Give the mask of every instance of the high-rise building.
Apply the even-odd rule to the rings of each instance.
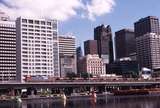
[[[80,46],[76,48],[76,53],[77,59],[81,58],[83,55],[82,48]]]
[[[116,32],[115,33],[115,43],[116,55],[116,59],[125,58],[125,57],[129,57],[133,60],[136,60],[136,40],[135,35],[133,30],[129,29],[124,29],[120,30]]]
[[[159,26],[159,19],[157,17],[153,16],[147,16],[149,17],[142,18],[138,21],[134,23],[135,32],[135,36],[137,37],[142,36],[145,34],[150,33],[154,33],[159,34],[160,33],[159,29],[160,31]]]
[[[94,54],[98,54],[97,51],[97,41],[95,40],[88,40],[84,42],[84,51],[85,55],[92,54],[90,55]]]
[[[61,76],[59,74],[59,56],[58,49],[57,24],[57,20],[34,19],[29,18],[25,18],[19,17],[16,21],[16,34],[17,32],[16,41],[16,47],[17,75],[18,80],[24,81],[22,80],[26,77],[24,76],[42,76],[57,77]]]
[[[83,53],[81,47],[80,46],[76,48],[76,58],[77,62],[76,60],[77,64],[77,73],[80,74],[81,73],[80,68],[80,61],[83,56]]]
[[[5,13],[1,12],[0,13],[0,81],[2,81],[15,80],[16,78],[16,31],[15,22],[10,21],[8,16]]]
[[[141,68],[144,67],[146,67],[152,69],[156,69],[160,68],[160,35],[158,35],[154,33],[150,33],[146,34],[142,36],[140,36],[136,38],[137,54],[138,54],[137,57],[139,59],[137,59],[139,63]]]
[[[110,62],[113,62],[113,48],[112,37],[112,33],[110,25],[107,26],[107,27],[103,25],[99,26],[94,29],[94,40],[97,40],[98,52],[99,57],[100,57],[104,60],[104,64],[105,62],[106,64]]]
[[[75,40],[76,41],[75,37],[71,36],[59,36],[59,52],[60,68],[60,76],[62,77],[66,77],[67,73],[77,73],[77,68],[76,64],[77,66],[76,59],[76,44]]]
[[[106,74],[105,69],[105,65],[101,57],[100,59],[99,56],[97,54],[91,55],[89,54],[87,55],[82,58],[81,57],[79,64],[80,62],[80,72],[84,72],[92,74],[93,76],[97,76],[104,75]]]
[[[137,59],[140,65],[140,68],[146,67],[151,69],[155,69],[160,68],[160,43],[159,26],[159,19],[157,17],[153,16],[148,16],[148,17],[140,19],[140,20],[134,23],[135,32],[136,40]]]

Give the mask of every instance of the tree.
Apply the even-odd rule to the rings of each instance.
[[[92,74],[86,72],[82,72],[81,75],[81,77],[85,79],[90,78],[94,77],[93,76]]]
[[[132,78],[137,78],[138,76],[138,74],[134,71],[129,71],[129,75],[130,74]]]
[[[76,74],[73,72],[69,72],[66,74],[66,78],[67,77],[72,80],[76,77]]]

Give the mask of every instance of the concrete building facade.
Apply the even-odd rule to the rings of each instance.
[[[77,69],[76,56],[76,41],[75,37],[71,36],[68,36],[62,35],[60,36],[59,37],[59,52],[60,68],[60,76],[62,77],[66,77],[67,73],[77,73]]]
[[[60,76],[59,71],[59,63],[58,38],[57,36],[58,32],[57,27],[58,25],[57,20],[34,19],[29,18],[25,18],[19,17],[16,21],[16,34],[17,32],[16,41],[16,50],[17,72],[17,76],[18,80],[23,81],[23,79],[27,76],[43,76],[58,77]]]
[[[81,64],[80,67],[81,65],[80,70],[82,72],[86,72],[92,74],[93,76],[97,76],[104,75],[106,74],[105,69],[105,65],[101,57],[100,59],[99,56],[97,54],[93,55],[87,54],[89,55],[87,55],[82,58],[81,59],[79,63]]]
[[[0,81],[4,81],[15,80],[16,78],[16,31],[15,22],[9,20],[9,18],[5,13],[1,12],[0,13]]]

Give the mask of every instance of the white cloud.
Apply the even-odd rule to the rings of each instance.
[[[82,7],[80,0],[3,0],[4,4],[1,3],[0,5],[0,9],[5,12],[12,16],[14,18],[18,16],[36,17],[42,17],[53,18],[57,18],[59,20],[66,20],[71,17],[75,15],[76,15],[76,9],[78,9]]]
[[[0,3],[0,10],[5,12],[10,15],[12,19],[14,19],[19,16],[35,17],[48,18],[55,18],[62,21],[66,20],[78,14],[78,12],[79,10],[81,14],[89,19],[93,19],[97,16],[101,16],[102,15],[110,12],[111,11],[114,4],[114,0],[90,0],[90,3],[89,0],[86,6],[82,1],[83,0],[1,0],[4,1]]]
[[[114,6],[115,6],[115,1],[113,0],[92,0],[91,2],[86,5],[87,14],[86,17],[87,17],[91,20],[95,20],[96,15],[97,16],[100,16],[111,12],[112,11]]]

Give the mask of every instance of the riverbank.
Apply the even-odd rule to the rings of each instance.
[[[47,99],[58,100],[56,101],[62,100],[62,95],[54,96],[55,95],[45,96],[31,95],[26,98],[22,98],[19,96],[14,96],[16,97],[11,96],[7,96],[2,98],[0,98],[0,101],[15,101],[16,98],[18,98],[22,100],[22,101],[25,100],[34,100]],[[78,95],[66,96],[67,101],[68,100],[71,100],[79,98],[93,98],[91,94],[87,95],[87,94],[80,95],[76,94]],[[106,96],[110,96],[113,94],[96,94],[97,98],[106,97]]]
[[[26,98],[22,98],[19,96],[14,96],[16,97],[11,96],[7,96],[7,98],[0,98],[0,102],[4,101],[8,102],[6,101],[14,101],[19,102],[17,101],[22,102],[18,100],[26,101],[39,100],[45,100],[47,99],[57,101],[62,101],[63,99],[62,100],[62,95],[58,94],[60,95],[55,96],[55,95],[42,96],[34,95],[31,96],[31,95]],[[118,98],[116,97],[121,98],[125,98],[132,97],[130,98],[135,97],[149,97],[151,96],[156,97],[160,97],[160,93],[158,92],[159,93],[149,94],[144,94],[140,95],[142,94],[136,95],[115,95],[110,93],[96,94],[96,99],[107,98]],[[86,94],[80,95],[78,94],[74,95],[76,94],[70,96],[66,96],[66,100],[75,100],[84,98],[85,99],[93,99],[92,95],[90,94]]]
[[[78,108],[76,107],[81,108],[159,108],[160,104],[159,99],[160,101],[160,96],[156,96],[149,95],[145,96],[110,96],[98,97],[96,101],[97,102],[93,102],[93,99],[82,97],[83,98],[69,99],[65,102],[64,102],[61,100],[47,99],[25,100],[22,101],[22,103],[18,103],[11,101],[13,102],[0,102],[0,108]]]

